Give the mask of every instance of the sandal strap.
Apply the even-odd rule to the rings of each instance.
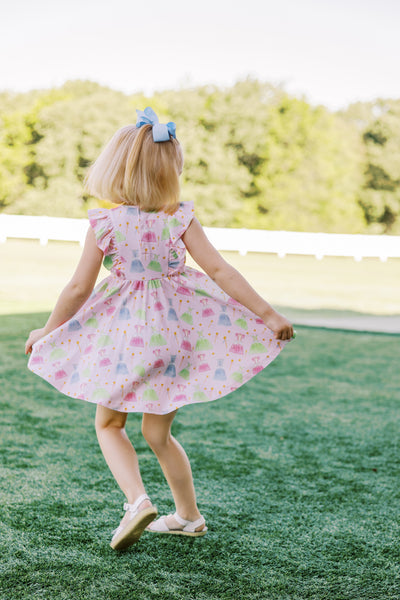
[[[176,511],[174,515],[174,517],[177,521],[179,523],[185,526],[182,530],[187,531],[194,532],[196,528],[205,523],[205,518],[201,515],[197,520],[193,521],[183,519]]]
[[[124,504],[123,508],[126,512],[128,510],[132,513],[136,512],[138,507],[142,501],[146,499],[150,500],[149,496],[146,494],[142,494],[137,498],[133,504],[125,503]]]

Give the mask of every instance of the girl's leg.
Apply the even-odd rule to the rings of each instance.
[[[156,455],[172,492],[178,514],[184,519],[192,521],[196,520],[201,516],[197,506],[192,474],[190,463],[185,451],[178,441],[171,434],[171,426],[177,410],[165,415],[157,415],[143,412],[142,431],[144,437],[153,451]],[[184,528],[173,517],[169,517],[166,522],[167,526],[171,528]],[[200,525],[195,531],[202,530],[205,525]]]
[[[133,503],[141,494],[146,493],[140,473],[137,454],[128,437],[125,430],[125,426],[127,415],[123,413],[109,409],[103,406],[97,405],[95,425],[98,440],[105,459],[111,471],[119,486],[125,495],[128,503]],[[150,500],[143,500],[139,507],[140,510],[152,506]],[[122,524],[130,519],[128,511],[121,522]]]

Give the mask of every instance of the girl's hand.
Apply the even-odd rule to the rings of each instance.
[[[263,319],[268,328],[274,332],[276,339],[285,340],[291,339],[294,335],[293,327],[289,320],[279,313],[274,311]]]
[[[29,354],[32,352],[32,348],[33,344],[37,342],[39,340],[46,335],[43,328],[39,329],[33,330],[30,333],[25,345],[25,354]]]

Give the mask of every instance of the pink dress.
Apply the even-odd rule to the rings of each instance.
[[[88,211],[90,224],[95,232],[98,246],[105,254],[104,264],[112,273],[95,287],[91,296],[71,319],[34,344],[28,367],[64,394],[123,412],[144,412],[156,414],[166,414],[184,405],[215,400],[229,394],[265,368],[281,351],[286,342],[276,340],[263,321],[225,293],[206,275],[185,265],[186,250],[181,238],[194,215],[193,202],[184,202],[173,216],[162,212],[145,213],[133,206],[121,205],[112,209],[94,209]]]

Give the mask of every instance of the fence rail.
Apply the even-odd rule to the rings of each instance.
[[[282,257],[288,254],[313,255],[319,260],[326,256],[352,257],[357,261],[370,257],[378,257],[382,262],[390,258],[400,258],[400,236],[335,234],[259,230],[212,228],[205,227],[205,231],[212,244],[219,250],[232,251],[237,251],[242,255],[251,252],[272,253]],[[8,238],[38,239],[43,246],[50,240],[71,241],[78,242],[83,245],[88,227],[88,220],[39,216],[12,215],[0,214],[0,243],[5,243]]]

